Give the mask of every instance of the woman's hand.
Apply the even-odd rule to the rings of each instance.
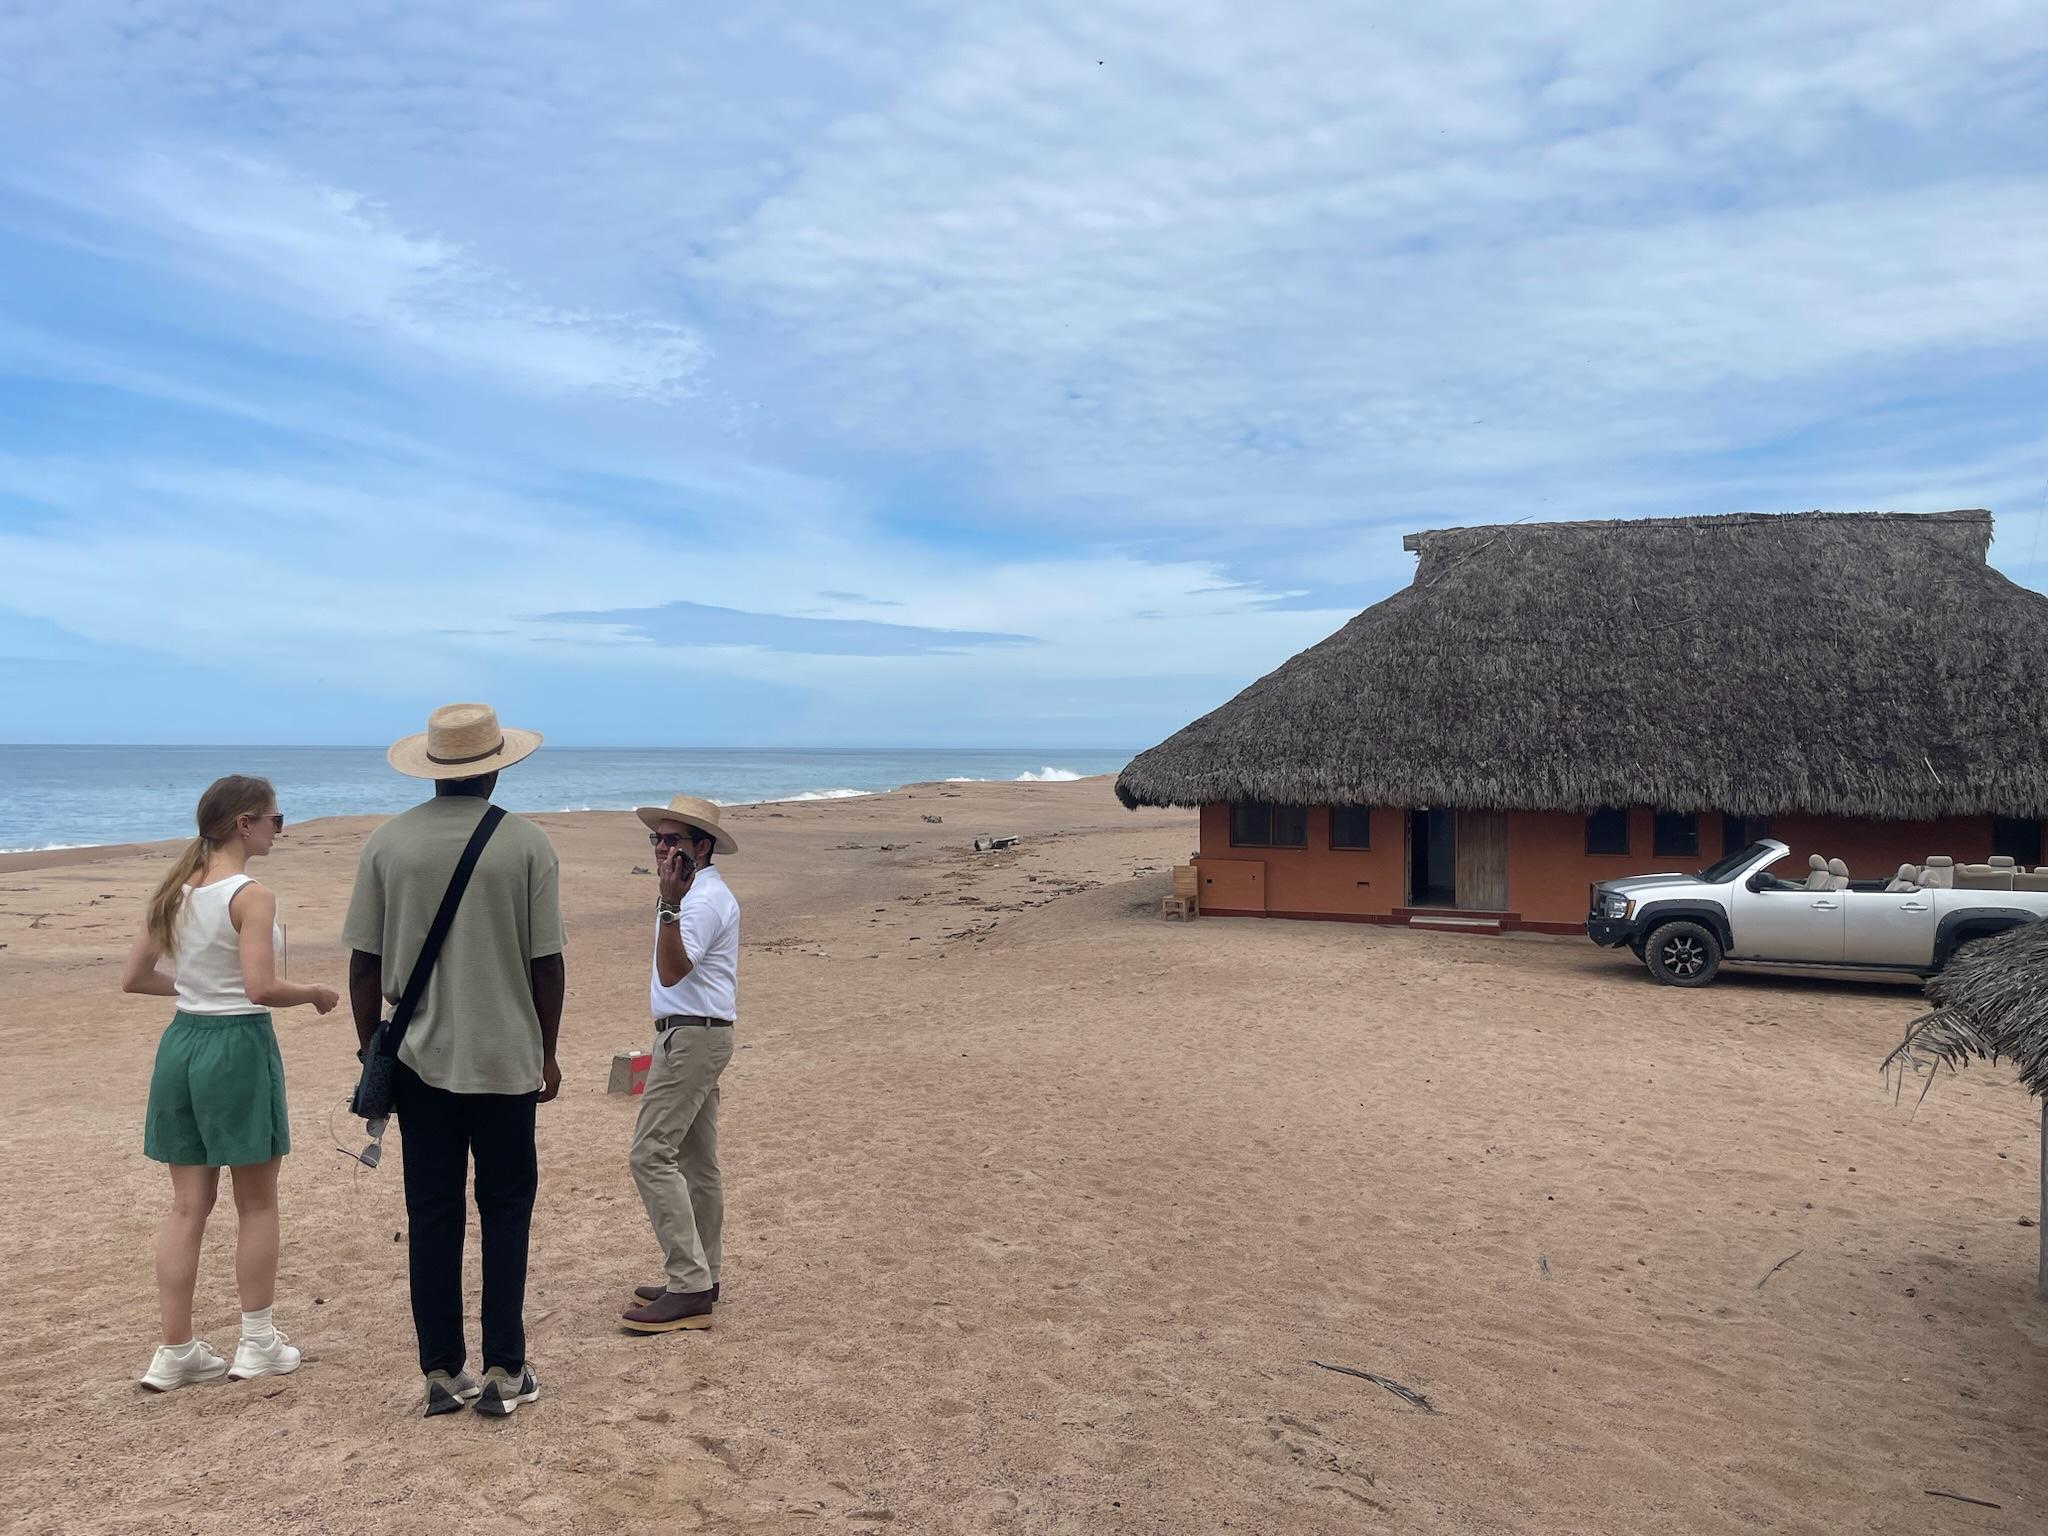
[[[333,1010],[339,1003],[339,992],[335,989],[323,986],[315,986],[310,989],[312,993],[310,1000],[317,1014],[324,1016]]]

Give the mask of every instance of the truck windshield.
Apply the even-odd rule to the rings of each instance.
[[[1717,884],[1726,883],[1756,859],[1769,851],[1762,842],[1754,843],[1735,853],[1727,855],[1712,865],[1699,872],[1698,879],[1703,883]]]

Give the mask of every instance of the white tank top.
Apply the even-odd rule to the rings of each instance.
[[[253,879],[241,873],[198,888],[188,887],[177,925],[178,945],[175,959],[177,1002],[180,1011],[200,1015],[221,1015],[265,1011],[248,1000],[239,955],[240,940],[229,911],[234,894]],[[273,925],[272,940],[274,954],[282,945],[282,932]]]

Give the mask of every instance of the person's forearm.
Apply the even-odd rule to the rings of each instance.
[[[352,1015],[360,1046],[367,1046],[380,1021],[383,1003],[381,988],[381,957],[361,951],[352,951],[349,972],[349,994]]]
[[[556,1059],[558,1037],[566,990],[566,976],[564,958],[559,954],[534,959],[529,966],[530,987],[539,1022],[545,1060]]]
[[[657,973],[663,986],[674,986],[687,976],[693,968],[682,941],[679,923],[665,922],[659,925],[656,952]]]
[[[261,1008],[284,1008],[314,1003],[318,998],[319,989],[315,986],[278,979],[273,981],[269,986],[250,993],[250,1001]]]

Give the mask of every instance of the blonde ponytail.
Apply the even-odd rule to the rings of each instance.
[[[158,953],[167,957],[175,954],[177,946],[177,923],[184,905],[188,884],[206,867],[209,845],[202,835],[192,839],[159,886],[149,905],[146,923],[151,940]]]
[[[172,956],[177,952],[177,926],[191,881],[205,869],[211,850],[228,840],[240,815],[261,815],[276,803],[274,789],[266,778],[230,775],[214,781],[200,798],[195,814],[198,831],[161,882],[150,903],[145,923],[151,940],[159,955]]]

